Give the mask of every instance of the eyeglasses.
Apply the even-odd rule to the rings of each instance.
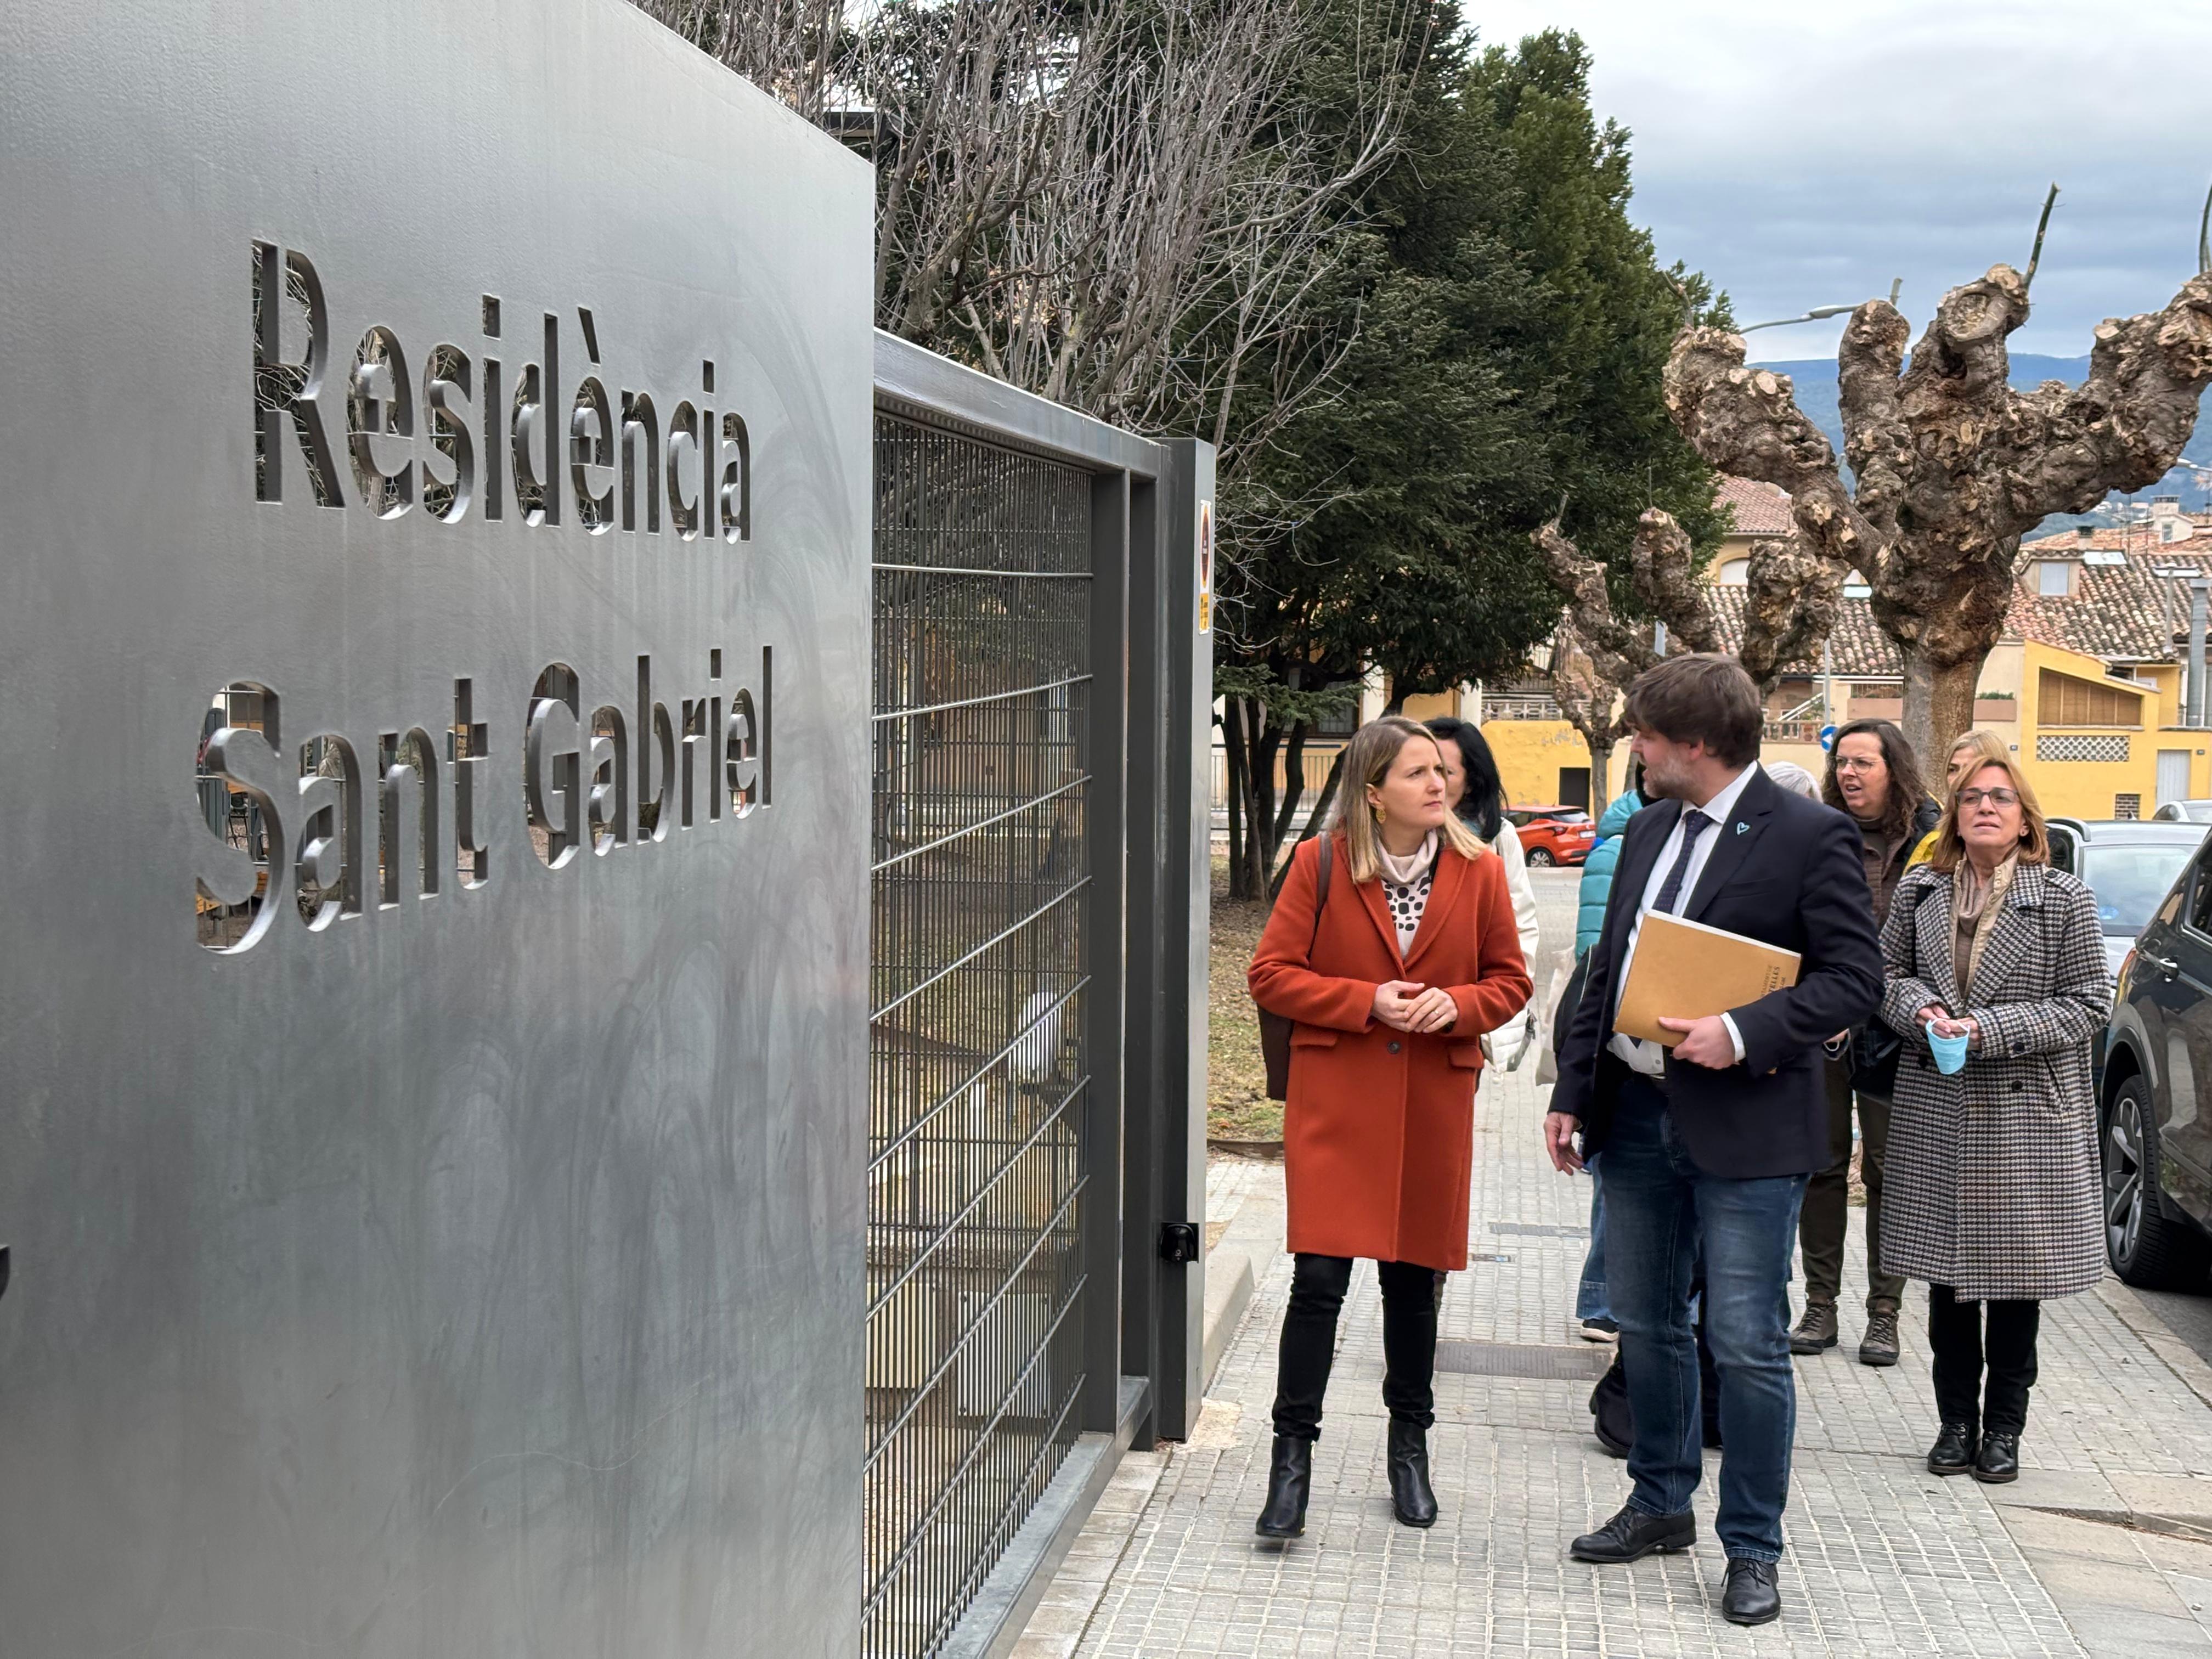
[[[2001,808],[2019,805],[2020,796],[2015,790],[2006,787],[1993,787],[1989,789],[1972,788],[1961,790],[1956,797],[1958,805],[1963,808],[1973,808],[1986,801]]]
[[[1837,773],[1865,771],[1869,772],[1885,766],[1882,757],[1838,757],[1832,763]]]

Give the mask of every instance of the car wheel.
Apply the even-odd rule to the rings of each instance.
[[[2157,1133],[2148,1081],[2140,1076],[2128,1079],[2118,1091],[2106,1128],[2102,1153],[2106,1244],[2110,1263],[2125,1283],[2142,1288],[2193,1288],[2202,1281],[2212,1260],[2212,1249],[2198,1233],[2166,1215],[2160,1201]]]
[[[1551,867],[1555,862],[1553,854],[1547,848],[1538,848],[1528,850],[1525,856],[1525,863],[1533,867]]]

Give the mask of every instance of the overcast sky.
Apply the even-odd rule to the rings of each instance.
[[[1632,131],[1637,220],[1652,229],[1662,260],[1682,259],[1730,293],[1739,323],[1751,323],[1887,293],[1893,276],[1905,279],[1900,305],[1917,334],[1943,291],[2002,261],[2025,268],[2044,191],[2055,180],[2062,191],[2034,287],[2034,314],[2011,342],[2014,351],[2083,356],[2098,319],[2160,307],[2195,270],[2199,215],[2212,173],[2212,128],[2203,87],[2212,69],[2212,3],[2205,0],[1920,0],[1785,6],[1766,0],[1467,0],[1467,15],[1486,43],[1506,44],[1548,26],[1577,29],[1594,53],[1594,103]],[[1841,319],[1754,335],[1755,358],[1832,356]]]

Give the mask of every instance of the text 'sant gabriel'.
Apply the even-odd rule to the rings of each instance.
[[[477,353],[440,342],[422,358],[419,382],[393,330],[375,325],[362,334],[342,392],[351,505],[386,520],[419,511],[430,519],[559,526],[568,496],[578,526],[593,534],[663,535],[684,543],[750,542],[752,458],[744,417],[714,407],[714,364],[663,416],[653,393],[605,385],[592,313],[576,313],[589,373],[562,398],[560,317],[545,313],[537,361],[503,363],[500,301],[484,295]],[[218,841],[198,881],[199,940],[211,949],[240,953],[257,945],[289,910],[312,930],[415,896],[483,887],[491,878],[483,813],[502,794],[487,769],[517,752],[497,738],[482,688],[455,679],[449,719],[375,735],[373,752],[343,733],[285,734],[276,688],[240,680],[217,695],[202,737],[198,776],[203,814]],[[672,831],[750,814],[772,804],[773,647],[763,646],[756,687],[722,684],[722,651],[708,652],[706,695],[657,702],[652,658],[640,654],[623,702],[590,702],[574,668],[555,661],[538,673],[519,747],[532,848],[545,866],[665,841]],[[252,246],[255,493],[260,502],[332,510],[349,505],[325,400],[331,318],[320,278],[307,254],[257,240]],[[287,309],[306,315],[304,350],[288,362],[279,325]]]

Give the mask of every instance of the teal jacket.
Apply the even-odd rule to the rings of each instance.
[[[1599,839],[1584,861],[1578,889],[1575,953],[1578,959],[1588,951],[1601,933],[1614,871],[1621,848],[1621,836],[1630,818],[1649,803],[1632,790],[1615,798],[1601,817],[1595,830]]]

